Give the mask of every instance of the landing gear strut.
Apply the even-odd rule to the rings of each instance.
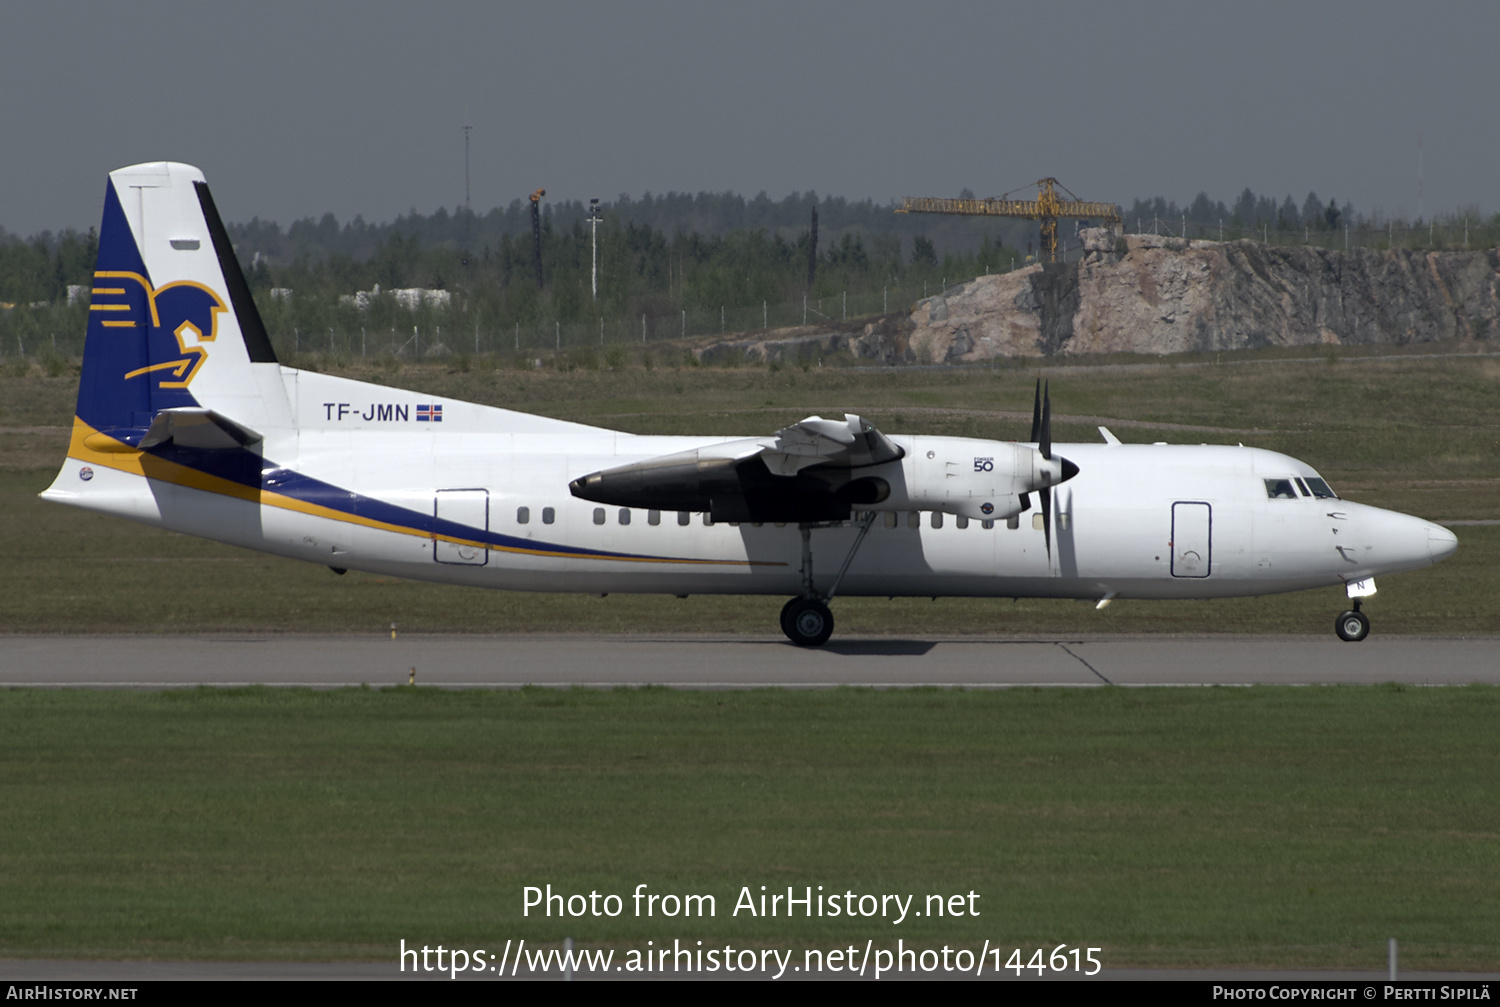
[[[1360,601],[1357,597],[1353,601],[1354,609],[1341,613],[1336,619],[1335,630],[1340,639],[1347,642],[1360,642],[1368,636],[1370,629],[1370,619],[1360,611]]]
[[[877,515],[873,510],[865,514],[859,525],[859,531],[826,595],[819,594],[814,587],[811,536],[812,524],[799,524],[802,543],[802,594],[788,601],[781,611],[780,622],[782,630],[792,643],[805,647],[816,647],[825,644],[833,632],[834,620],[827,604],[833,597]]]

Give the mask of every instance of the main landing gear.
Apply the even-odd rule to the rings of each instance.
[[[1366,638],[1370,631],[1370,619],[1360,611],[1360,600],[1356,597],[1353,601],[1353,609],[1342,613],[1336,619],[1335,630],[1340,639],[1347,642],[1359,642]]]
[[[833,616],[827,605],[815,598],[794,597],[788,601],[781,612],[780,621],[783,633],[797,646],[818,647],[828,641],[833,629]]]
[[[827,642],[833,632],[834,620],[827,602],[832,599],[859,548],[877,516],[876,512],[866,512],[860,521],[858,534],[845,557],[837,575],[826,594],[819,594],[814,587],[811,530],[819,525],[805,524],[799,525],[802,542],[802,594],[787,601],[780,614],[780,624],[783,632],[794,645],[805,647],[818,647]]]

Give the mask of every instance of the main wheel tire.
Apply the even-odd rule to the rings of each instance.
[[[1370,622],[1367,616],[1360,612],[1351,610],[1340,614],[1337,618],[1335,625],[1336,632],[1340,639],[1347,642],[1360,642],[1368,636],[1370,629]]]
[[[792,609],[801,599],[798,597],[793,597],[784,605],[779,616],[779,622],[782,632],[790,639],[793,634],[790,621]]]
[[[783,627],[789,639],[798,646],[815,647],[823,645],[830,638],[833,628],[833,617],[827,606],[817,600],[796,598],[786,607]]]

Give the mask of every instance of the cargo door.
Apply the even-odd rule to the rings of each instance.
[[[1211,506],[1206,502],[1178,502],[1173,504],[1171,573],[1174,577],[1187,578],[1207,578],[1211,571]]]
[[[434,515],[437,519],[463,526],[461,529],[440,528],[436,534],[468,541],[448,541],[434,537],[434,559],[440,563],[467,565],[486,565],[489,551],[481,544],[487,540],[488,522],[488,491],[483,489],[453,489],[436,491]]]

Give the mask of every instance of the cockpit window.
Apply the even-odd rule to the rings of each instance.
[[[1311,490],[1314,497],[1320,499],[1339,499],[1323,479],[1315,477],[1309,477],[1305,480]]]
[[[1311,495],[1303,481],[1300,477],[1294,477],[1294,480],[1303,497],[1307,497]]]
[[[1297,495],[1290,479],[1265,479],[1264,482],[1268,498],[1275,499],[1296,499]]]

